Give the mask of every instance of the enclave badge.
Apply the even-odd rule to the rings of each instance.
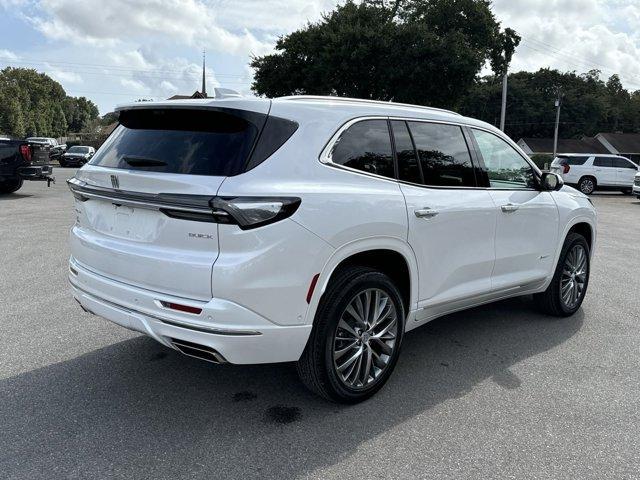
[[[110,176],[112,187],[115,189],[119,189],[119,180],[117,176],[116,175],[112,175]]]

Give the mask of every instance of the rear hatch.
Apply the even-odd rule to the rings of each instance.
[[[72,236],[72,256],[83,266],[99,274],[136,286],[181,297],[205,300],[211,298],[211,271],[218,254],[218,229],[211,215],[210,199],[215,196],[224,179],[243,170],[268,113],[269,101],[257,101],[252,104],[253,111],[222,107],[181,108],[163,105],[120,111],[120,124],[87,165],[78,171],[70,186],[74,193],[77,219]]]

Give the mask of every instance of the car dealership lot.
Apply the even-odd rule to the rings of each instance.
[[[64,182],[73,169],[54,169],[58,183],[48,189],[42,183],[28,183],[16,194],[0,198],[0,312],[3,346],[0,350],[0,468],[3,478],[179,478],[636,478],[640,471],[640,368],[640,200],[617,194],[592,196],[599,213],[599,236],[589,289],[583,308],[573,317],[561,320],[537,314],[529,299],[515,299],[444,317],[407,335],[398,366],[386,387],[370,401],[351,407],[329,404],[308,392],[299,382],[292,365],[216,366],[185,357],[146,338],[81,311],[67,290],[67,233],[74,217],[71,196]]]

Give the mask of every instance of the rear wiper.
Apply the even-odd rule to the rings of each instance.
[[[168,165],[166,162],[160,160],[142,157],[134,156],[123,156],[122,159],[129,165],[135,167],[160,167]]]

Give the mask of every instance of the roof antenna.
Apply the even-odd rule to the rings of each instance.
[[[205,60],[206,52],[203,48],[203,61],[202,80],[202,90],[201,92],[204,98],[207,98],[206,88],[205,75]]]

